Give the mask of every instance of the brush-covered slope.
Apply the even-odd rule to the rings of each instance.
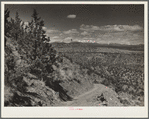
[[[79,65],[71,63],[71,61],[65,58],[63,58],[61,62],[57,61],[57,63],[53,64],[52,63],[53,70],[52,72],[42,77],[40,76],[39,78],[38,72],[42,72],[42,68],[37,71],[33,72],[34,68],[33,70],[32,64],[29,63],[25,54],[22,56],[21,52],[25,51],[23,50],[25,49],[19,49],[19,44],[13,40],[7,38],[7,43],[5,49],[5,80],[4,97],[5,106],[52,106],[56,104],[61,101],[63,101],[72,100],[74,96],[76,96],[89,90],[93,87],[93,83],[90,77],[86,74],[87,70],[85,69],[81,69]]]

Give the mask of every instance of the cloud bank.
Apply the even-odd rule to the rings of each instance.
[[[80,30],[84,31],[88,32],[86,31],[90,32],[94,32],[95,30],[99,30],[101,29],[97,26],[90,25],[86,25],[82,24],[80,27]]]
[[[113,25],[99,26],[101,27],[90,25],[86,25],[82,24],[80,27],[80,30],[84,31],[93,32],[98,30],[103,31],[139,31],[144,29],[138,25],[132,25],[134,26],[126,25]]]
[[[76,30],[78,29],[72,29],[70,30],[62,32],[65,34],[76,34],[80,33]]]
[[[100,27],[100,30],[109,31],[139,31],[144,29],[138,25],[132,25],[134,26],[126,25],[108,25],[106,26]]]
[[[91,34],[86,31],[85,31],[80,34],[84,36],[90,35]]]
[[[86,25],[82,24],[78,29],[72,29],[65,31],[62,32],[58,30],[54,29],[48,29],[44,28],[47,32],[47,33],[51,38],[51,42],[57,41],[62,42],[60,41],[67,42],[67,43],[72,41],[71,40],[80,42],[82,40],[91,41],[91,40],[96,42],[97,43],[102,43],[106,44],[113,43],[126,44],[131,45],[144,44],[144,34],[143,27],[142,27],[138,25],[132,25],[134,26],[128,25],[108,25],[102,26]]]
[[[76,16],[77,15],[71,14],[66,17],[72,19],[76,18]]]

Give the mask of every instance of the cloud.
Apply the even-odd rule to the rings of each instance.
[[[71,18],[72,19],[76,18],[76,15],[72,14],[71,14],[67,16],[67,18]]]
[[[71,40],[73,38],[71,37],[67,37],[63,40]]]
[[[72,37],[67,37],[65,38],[64,38],[63,42],[69,43],[70,42],[72,41],[70,40],[74,38]]]
[[[44,31],[45,30],[47,34],[54,33],[59,33],[61,31],[54,29],[48,29],[47,27],[42,27]]]
[[[55,36],[51,38],[55,39],[58,39],[60,37],[58,36]]]
[[[86,25],[82,24],[80,27],[80,30],[88,32],[101,31],[114,32],[115,31],[119,32],[126,31],[139,31],[143,30],[143,27],[142,27],[138,25],[132,25],[134,26],[126,25],[110,25],[102,26],[98,27],[100,26]],[[85,32],[83,33],[82,34],[82,35],[86,33]]]
[[[107,31],[138,31],[143,30],[143,27],[142,27],[138,25],[129,26],[131,25],[105,25],[107,26],[102,26],[101,25],[100,30]]]
[[[125,25],[123,26],[125,30],[136,31],[143,30],[143,27],[141,27],[138,25],[131,26],[127,25]]]
[[[130,45],[130,44],[134,45],[139,44],[143,44],[144,40],[143,34],[141,35],[137,34],[139,33],[129,32],[109,32],[105,34],[100,35],[102,34],[99,34],[97,38],[98,39],[96,39],[98,43],[105,43],[105,44],[109,43],[107,44],[112,43],[127,44]]]
[[[58,36],[54,36],[50,37],[51,41],[49,42],[60,42],[61,40],[62,39]]]
[[[61,31],[58,30],[48,29],[47,28],[46,33],[57,33]]]
[[[95,38],[84,37],[83,40],[94,40]]]
[[[86,36],[86,35],[90,35],[91,34],[86,31],[85,31],[81,33],[81,35]]]
[[[46,31],[45,35],[47,36],[45,37],[54,37],[55,35],[59,35],[60,33],[60,31],[55,29],[49,29],[46,27],[42,27],[44,31],[45,30]]]
[[[93,32],[96,30],[100,30],[101,29],[97,26],[90,25],[86,25],[82,24],[80,27],[80,30],[84,31]]]
[[[62,32],[65,34],[71,34],[69,35],[74,34],[76,34],[80,33],[76,30],[78,29],[72,29],[70,30]]]
[[[47,27],[42,27],[42,29],[46,31],[47,29]]]

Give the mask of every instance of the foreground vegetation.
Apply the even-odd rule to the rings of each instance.
[[[5,54],[4,52],[5,60],[5,70],[4,74],[5,74],[4,81],[5,85],[4,88],[4,105],[7,106],[53,106],[57,104],[62,101],[72,100],[74,96],[78,95],[89,90],[93,88],[93,84],[87,74],[85,69],[80,69],[80,66],[75,64],[71,64],[68,59],[60,57],[56,51],[49,42],[50,42],[50,38],[46,38],[45,31],[43,30],[44,22],[38,15],[35,9],[32,15],[32,19],[28,25],[24,25],[24,22],[19,18],[19,14],[17,12],[15,19],[9,19],[9,10],[5,10]]]
[[[110,87],[119,94],[119,98],[124,104],[125,105],[143,105],[144,99],[144,56],[143,52],[126,51],[120,52],[119,53],[114,49],[114,47],[112,52],[82,52],[82,47],[78,47],[76,51],[80,52],[76,52],[70,53],[66,51],[62,52],[61,50],[57,50],[62,56],[66,57],[72,61],[70,62],[74,62],[77,63],[83,67],[88,69],[91,71],[87,73],[95,78],[91,79],[96,83],[101,83],[105,85]],[[100,77],[104,78],[103,79],[102,81]],[[115,50],[115,54],[113,51]],[[65,50],[67,49],[66,47]]]

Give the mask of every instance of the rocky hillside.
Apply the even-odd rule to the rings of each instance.
[[[5,92],[4,90],[5,98],[5,106],[52,106],[59,102],[59,101],[63,101],[72,100],[74,96],[80,95],[81,94],[89,90],[93,87],[93,83],[90,79],[86,72],[88,70],[84,69],[80,69],[80,66],[76,64],[71,63],[68,59],[64,58],[63,57],[63,62],[57,62],[57,64],[53,65],[52,64],[53,70],[54,71],[41,79],[36,73],[32,73],[30,69],[31,65],[24,58],[23,60],[20,53],[19,55],[18,48],[18,44],[15,42],[11,42],[11,39],[7,38],[7,43],[5,49]]]

